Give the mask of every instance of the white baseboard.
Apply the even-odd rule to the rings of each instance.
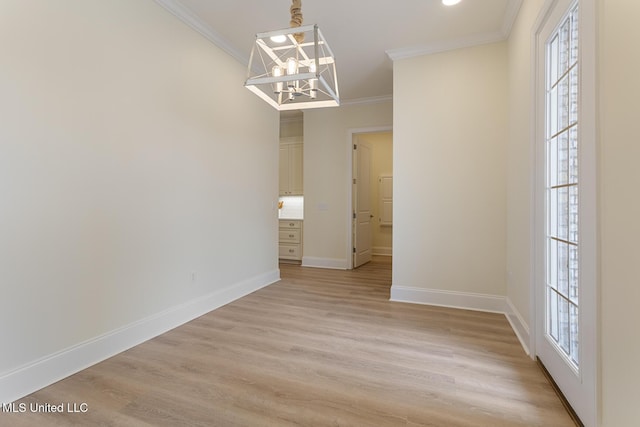
[[[523,348],[527,355],[531,355],[529,346],[530,340],[530,331],[528,325],[524,320],[522,316],[519,312],[508,297],[506,300],[507,307],[507,311],[505,313],[506,317],[519,340]]]
[[[188,302],[170,308],[164,311],[83,342],[30,363],[0,376],[0,404],[13,402],[49,385],[157,336],[244,296],[279,280],[280,276],[279,270],[276,269]]]
[[[391,288],[391,301],[412,303],[447,307],[480,311],[500,313],[505,313],[507,306],[505,297],[492,295],[438,290],[430,289],[406,287],[393,285]]]
[[[372,249],[372,253],[373,255],[386,256],[392,256],[392,247],[373,247]]]
[[[305,267],[323,268],[330,269],[337,269],[346,270],[349,268],[347,260],[343,259],[320,258],[318,257],[309,257],[303,256],[302,261],[302,266]]]
[[[504,314],[518,339],[526,354],[530,356],[530,333],[527,323],[512,303],[507,297],[491,295],[448,291],[398,286],[391,286],[391,301],[412,303],[447,307],[454,308],[499,313]]]

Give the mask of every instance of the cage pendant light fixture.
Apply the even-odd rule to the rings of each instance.
[[[301,0],[292,0],[291,13],[291,27],[286,29],[271,31],[257,34],[248,65],[246,87],[278,110],[282,111],[336,106],[340,105],[335,60],[334,55],[317,25],[302,25]]]

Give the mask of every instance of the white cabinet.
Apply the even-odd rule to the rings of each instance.
[[[281,139],[279,155],[279,192],[280,196],[296,196],[303,195],[303,145],[298,138]]]
[[[279,220],[279,258],[290,260],[302,260],[302,220]]]

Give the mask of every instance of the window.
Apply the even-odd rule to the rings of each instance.
[[[568,359],[575,368],[579,368],[579,296],[580,292],[579,257],[579,179],[578,156],[579,134],[578,111],[579,100],[578,9],[577,4],[562,21],[559,27],[552,35],[546,47],[547,62],[546,79],[546,232],[546,334]]]

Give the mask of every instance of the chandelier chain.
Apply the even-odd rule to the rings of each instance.
[[[300,27],[303,22],[303,18],[301,0],[292,0],[292,4],[290,8],[291,19],[290,22],[290,27],[293,28]],[[298,43],[302,43],[304,40],[304,33],[295,33],[294,37]]]

